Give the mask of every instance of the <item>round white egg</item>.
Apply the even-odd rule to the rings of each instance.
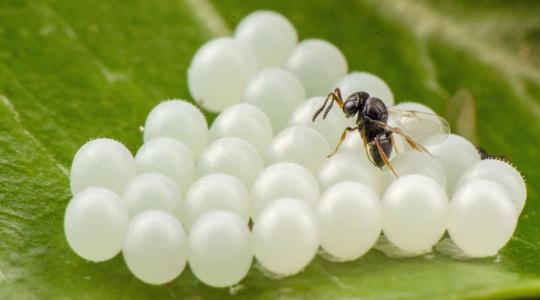
[[[146,120],[144,128],[144,143],[152,139],[158,137],[169,137],[177,140],[183,143],[190,151],[194,158],[198,157],[208,142],[208,125],[206,119],[199,109],[189,102],[181,100],[171,100],[162,102],[153,108]]]
[[[316,174],[328,155],[331,154],[330,147],[323,136],[315,130],[304,126],[294,126],[285,129],[277,134],[274,138],[268,152],[268,160],[272,163],[285,161],[292,162],[302,165],[311,172]]]
[[[254,54],[252,50],[233,38],[222,37],[208,41],[198,49],[193,58],[187,72],[189,92],[194,100],[207,110],[214,112],[219,112],[232,105],[241,101],[242,94],[248,82],[258,68]]]
[[[238,178],[245,186],[249,187],[259,172],[263,169],[264,163],[256,148],[244,140],[232,137],[225,137],[214,141],[205,149],[197,164],[198,174],[199,177],[212,173],[224,173]]]
[[[382,201],[383,219],[383,232],[387,239],[398,248],[411,253],[422,253],[431,250],[432,246],[442,237],[446,229],[447,225],[449,201],[445,192],[441,186],[434,180],[426,176],[413,174],[415,175],[406,175],[398,178],[389,186],[384,194]]]
[[[321,114],[313,123],[312,119],[314,114],[321,106],[325,102],[325,97],[313,97],[302,102],[293,112],[289,124],[292,125],[301,125],[313,128],[323,135],[331,148],[335,148],[338,144],[341,136],[346,127],[354,127],[354,120],[346,118],[342,110],[336,105],[329,113],[325,119],[323,119]]]
[[[397,110],[412,111],[416,111],[437,115],[431,108],[424,104],[416,102],[400,102],[392,107],[392,108]]]
[[[182,222],[188,231],[194,222],[201,216],[209,212],[218,210],[227,211],[236,215],[247,223],[251,215],[251,205],[249,193],[242,183],[235,177],[229,175],[214,173],[202,177],[195,181],[187,193],[183,205],[182,216]]]
[[[384,80],[373,74],[366,72],[357,72],[355,71],[341,77],[335,83],[340,89],[343,100],[345,100],[354,93],[362,91],[367,92],[372,97],[376,97],[382,100],[388,108],[394,105],[394,96],[391,90]]]
[[[225,287],[234,285],[241,281],[247,274],[251,266],[253,254],[253,248],[251,238],[251,234],[247,225],[244,220],[233,214],[222,211],[215,211],[204,215],[195,222],[189,233],[189,264],[191,269],[197,278],[207,285],[214,287]]]
[[[273,164],[267,167],[258,175],[251,188],[251,193],[253,204],[253,216],[254,218],[269,204],[273,201],[282,198],[293,198],[303,201],[313,207],[318,203],[320,195],[319,185],[314,176],[305,168],[297,164],[288,162],[282,162]]]
[[[181,193],[184,194],[192,183],[195,175],[195,163],[193,157],[187,147],[182,143],[174,139],[165,137],[159,137],[151,140],[143,144],[136,154],[135,159],[138,174],[153,172],[162,174],[172,179],[180,189]]]
[[[117,193],[121,193],[128,181],[132,179],[136,174],[134,161],[131,152],[123,145],[115,140],[104,138],[98,138],[90,141],[83,145],[76,153],[71,166],[70,179],[70,185],[73,196],[87,187],[103,187],[111,190]]]
[[[347,73],[348,67],[346,59],[340,50],[335,46],[327,41],[318,39],[307,39],[298,44],[289,57],[286,63],[286,69],[295,74],[302,84],[303,84],[307,97],[327,95],[336,88],[336,82]]]
[[[259,68],[274,67],[282,67],[297,43],[298,37],[296,30],[292,24],[282,15],[272,11],[256,11],[243,18],[237,26],[234,33],[234,38],[251,49],[255,55]]]
[[[305,93],[301,83],[293,74],[285,70],[277,68],[269,68],[261,71],[252,78],[246,88],[243,95],[243,101],[259,108],[267,115],[272,125],[274,132],[278,132],[287,126],[291,114],[298,104],[302,102],[305,98]]]
[[[213,140],[223,137],[237,137],[247,141],[257,148],[261,155],[265,155],[268,147],[272,141],[273,135],[272,125],[265,113],[255,106],[245,103],[241,103],[232,106],[220,113],[214,121],[210,129],[210,139]]]
[[[512,236],[517,224],[517,216],[515,208],[503,186],[496,182],[489,180],[478,179],[469,181],[465,183],[459,188],[455,192],[450,205],[449,225],[448,229],[450,236],[457,246],[467,254],[474,257],[481,257],[494,256],[509,241]]]
[[[510,163],[495,159],[485,159],[474,164],[466,170],[460,178],[457,184],[456,189],[470,181],[478,179],[485,179],[497,182],[508,190],[511,200],[520,213],[523,209],[527,196],[526,184],[523,178],[517,169],[515,169]]]
[[[354,260],[365,254],[376,242],[380,235],[382,226],[382,211],[379,197],[372,188],[364,184],[350,181],[345,181],[332,186],[324,193],[316,209],[321,233],[321,246],[327,253],[341,261],[347,261]]]
[[[368,161],[366,161],[364,156],[360,153],[354,153],[340,152],[326,159],[318,173],[318,179],[322,189],[326,189],[335,184],[344,181],[354,181],[364,183],[371,187],[375,192],[380,192],[380,177],[381,171],[378,169]]]
[[[396,172],[398,176],[402,176],[412,174],[417,174],[429,177],[435,180],[441,187],[446,188],[446,177],[445,172],[440,163],[428,154],[417,151],[411,150],[399,154],[390,160],[390,164]],[[383,187],[387,187],[390,183],[396,179],[389,169],[385,166],[382,173],[382,181]]]
[[[254,223],[252,233],[254,252],[257,261],[266,269],[278,275],[293,275],[299,272],[306,267],[316,254],[320,241],[320,236],[319,229],[315,214],[310,206],[303,201],[290,198],[283,198],[273,202],[264,209]]]
[[[144,173],[131,180],[127,185],[122,196],[126,204],[131,217],[146,210],[162,210],[179,218],[182,204],[182,195],[180,190],[174,181],[168,177],[158,173]]]
[[[76,194],[67,206],[64,218],[64,230],[68,244],[74,252],[85,259],[96,262],[104,261],[112,258],[118,254],[121,250],[125,232],[129,221],[129,215],[126,207],[121,198],[115,193],[103,188],[89,187]]]
[[[132,273],[139,279],[144,282],[150,284],[164,284],[170,282],[180,275],[184,269],[187,261],[188,253],[187,237],[179,221],[173,216],[162,211],[155,210],[151,210],[136,215],[131,221],[127,230],[122,251],[123,256],[127,266]]]
[[[446,188],[449,194],[452,194],[458,181],[461,176],[468,168],[481,159],[476,147],[470,142],[461,136],[453,134],[447,134],[449,135],[439,136],[434,136],[426,142],[425,146],[431,155],[438,161],[445,171],[447,185]]]

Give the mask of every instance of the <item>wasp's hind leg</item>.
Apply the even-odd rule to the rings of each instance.
[[[328,158],[334,155],[339,149],[341,145],[345,139],[347,135],[348,132],[357,130],[357,127],[351,128],[353,127],[347,127],[342,133],[340,139],[340,140],[335,149],[332,153],[327,156],[327,158]]]

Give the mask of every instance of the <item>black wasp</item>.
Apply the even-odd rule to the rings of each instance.
[[[323,104],[315,113],[312,119],[314,122],[319,115],[324,110],[323,118],[324,120],[332,107],[335,101],[348,119],[357,116],[356,121],[356,127],[347,127],[343,132],[340,140],[334,152],[328,156],[330,156],[337,152],[341,144],[344,140],[348,132],[358,130],[361,136],[368,157],[374,165],[380,168],[386,165],[391,172],[396,176],[396,172],[390,164],[389,159],[395,146],[395,138],[393,134],[399,135],[412,148],[429,154],[429,152],[417,141],[429,136],[447,134],[449,131],[448,123],[443,119],[431,113],[408,110],[400,110],[388,109],[382,100],[376,97],[372,97],[367,93],[362,91],[351,94],[344,102],[340,89],[336,88],[333,92],[329,93]],[[389,115],[397,125],[395,126],[389,126]],[[410,134],[408,129],[414,129],[414,134]],[[330,103],[327,108],[326,106],[330,99]]]

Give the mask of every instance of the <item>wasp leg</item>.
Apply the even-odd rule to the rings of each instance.
[[[340,139],[340,140],[335,149],[331,154],[326,157],[328,158],[334,155],[339,149],[342,143],[345,139],[347,135],[348,132],[357,130],[359,128],[355,127],[353,128],[351,127],[347,127],[342,133]]]
[[[365,132],[365,130],[361,130],[361,136],[363,143],[364,148],[366,155],[366,156],[373,165],[376,165],[375,161],[373,159],[370,154],[368,150],[368,145],[367,138]]]
[[[391,165],[386,154],[383,150],[382,147],[379,142],[378,138],[375,138],[374,143],[377,148],[378,152],[384,163],[389,169],[395,177],[398,177],[397,173],[395,171]]]

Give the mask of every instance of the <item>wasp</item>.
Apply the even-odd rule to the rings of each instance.
[[[430,154],[428,150],[417,140],[424,140],[428,137],[436,135],[441,136],[449,133],[449,126],[447,121],[434,114],[420,111],[391,109],[387,108],[383,101],[379,98],[370,96],[368,92],[360,91],[352,94],[343,100],[340,89],[336,88],[333,92],[329,93],[321,107],[314,114],[312,119],[313,123],[324,110],[323,119],[325,119],[335,102],[340,107],[347,118],[356,118],[354,127],[348,127],[344,129],[339,142],[334,151],[329,157],[336,153],[349,132],[358,131],[362,139],[364,148],[367,156],[374,165],[381,169],[385,165],[397,177],[396,172],[389,162],[393,148],[397,152],[395,140],[395,135],[400,136],[412,149]],[[396,125],[389,125],[390,117]]]

